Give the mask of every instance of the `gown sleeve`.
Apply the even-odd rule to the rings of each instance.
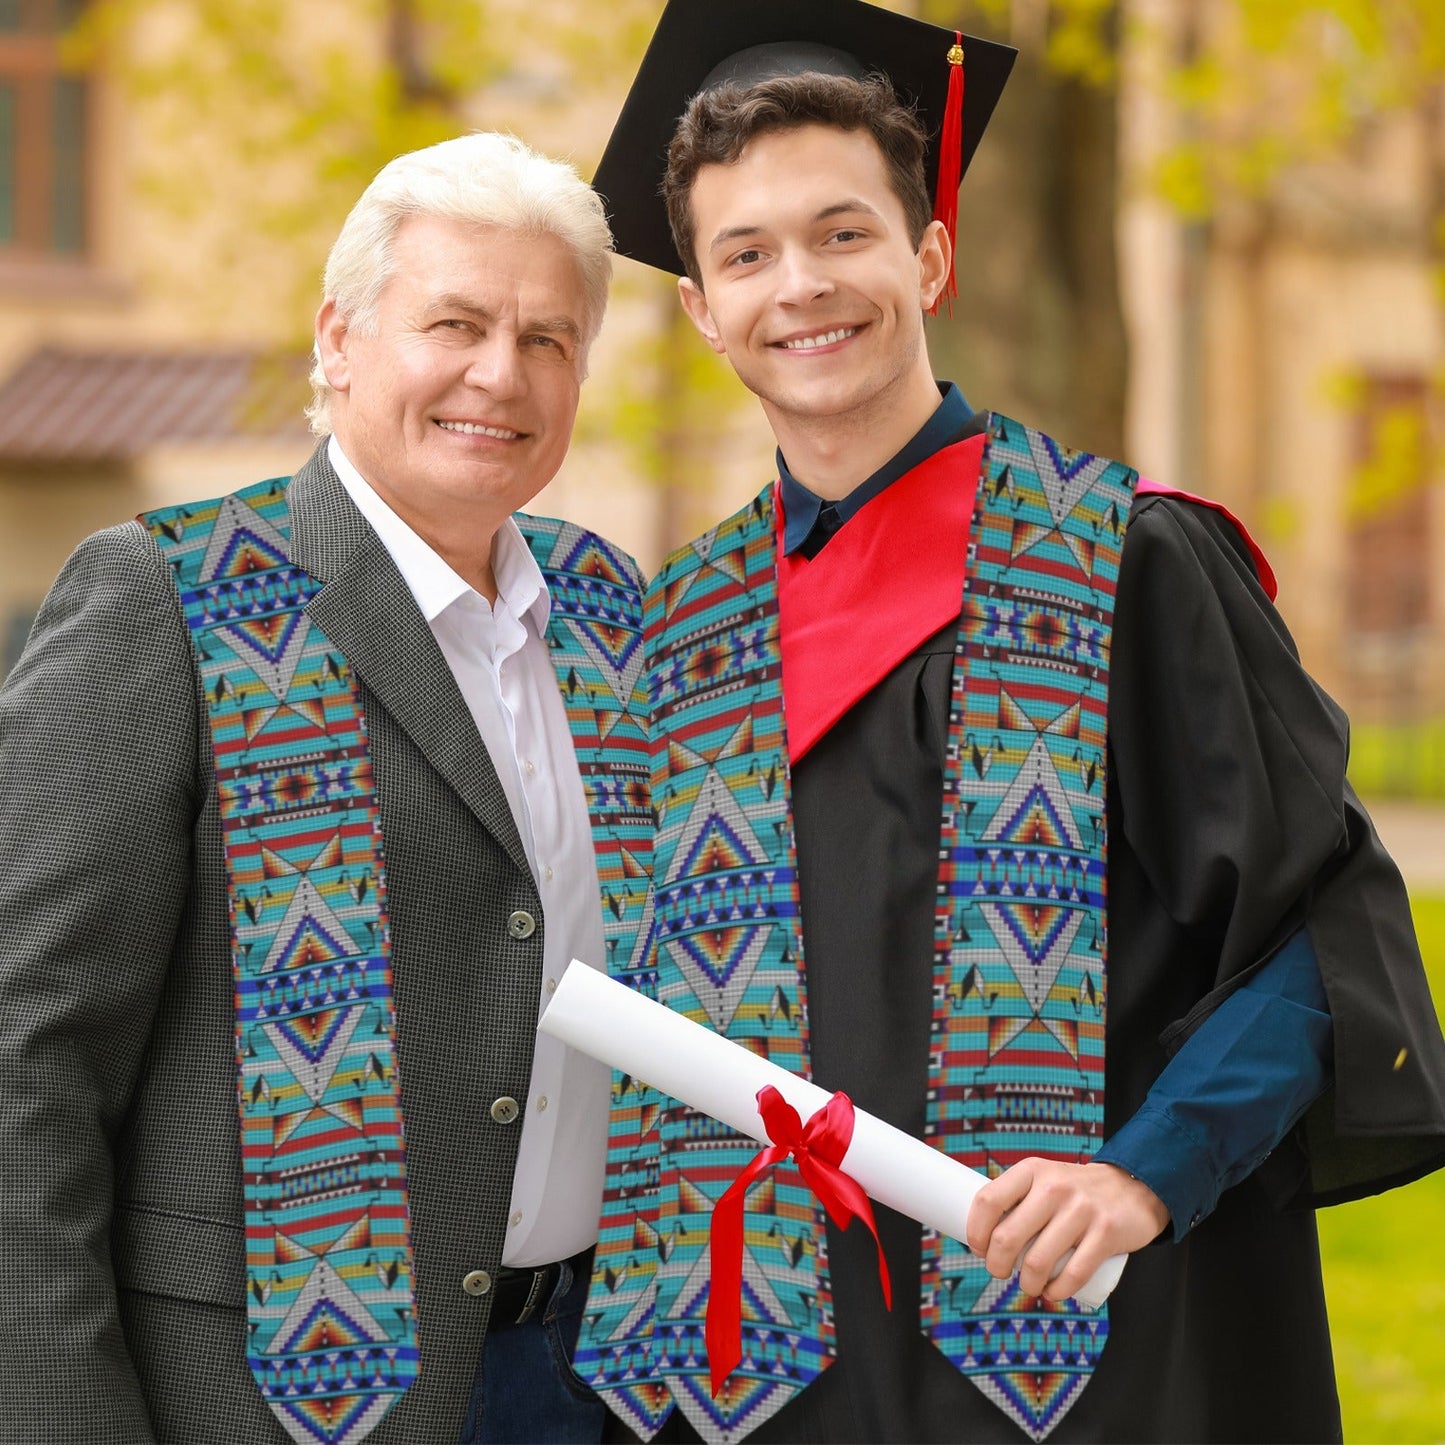
[[[1414,934],[1403,882],[1347,782],[1348,724],[1342,711],[1305,672],[1285,624],[1259,583],[1247,545],[1226,516],[1173,498],[1148,497],[1135,504],[1121,567],[1113,645],[1110,718],[1110,1078],[1115,1088],[1115,1000],[1124,1008],[1122,1043],[1135,1059],[1121,1070],[1126,1110],[1136,1109],[1168,1056],[1303,924],[1315,949],[1334,1027],[1335,1081],[1259,1177],[1275,1198],[1322,1204],[1367,1194],[1416,1177],[1445,1161],[1445,1051]]]

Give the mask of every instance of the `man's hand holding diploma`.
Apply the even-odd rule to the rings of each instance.
[[[997,1279],[1009,1278],[1018,1268],[1022,1292],[1057,1302],[1074,1295],[1108,1257],[1136,1251],[1154,1240],[1169,1223],[1168,1209],[1148,1185],[1109,1163],[1074,1164],[1035,1158],[1023,1159],[978,1191],[968,1214],[966,1243]],[[1054,1277],[1049,1278],[1062,1256],[1071,1249],[1075,1252]]]

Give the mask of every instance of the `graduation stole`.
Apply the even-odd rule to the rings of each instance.
[[[276,479],[211,502],[141,516],[172,569],[206,693],[222,827],[231,921],[247,1248],[248,1362],[267,1401],[293,1440],[332,1444],[362,1440],[414,1380],[419,1370],[381,829],[361,699],[351,669],[304,610],[322,584],[289,561],[288,479]],[[518,518],[552,595],[548,638],[578,756],[596,847],[608,955],[629,956],[643,913],[651,827],[645,734],[640,726],[641,604],[634,570],[601,539],[558,521]]]

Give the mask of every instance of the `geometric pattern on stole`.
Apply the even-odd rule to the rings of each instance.
[[[644,667],[642,598],[634,564],[601,538],[569,523],[517,514],[517,521],[544,576],[551,601],[547,641],[566,710],[590,816],[601,894],[605,960],[587,960],[644,993],[652,995],[649,943],[652,933],[651,857],[653,828]],[[648,1159],[647,1140],[656,1141],[656,1092],[614,1070],[602,1227],[594,1257],[593,1280],[614,1307],[635,1297],[644,1274],[629,1262],[650,1230],[655,1210],[655,1158]],[[608,1224],[608,1212],[626,1215],[623,1225]],[[573,1369],[583,1369],[580,1352]]]
[[[598,871],[607,969],[622,974],[640,965],[640,949],[650,930],[650,876],[653,823],[643,663],[642,599],[635,564],[604,539],[572,523],[520,514],[514,516],[544,577],[551,603],[546,640],[568,719],[570,735],[581,773]]]
[[[651,853],[653,829],[645,688],[642,603],[635,567],[604,540],[569,523],[518,515],[517,520],[545,577],[551,602],[547,640],[566,709],[591,823],[601,894],[605,960],[588,960],[645,993],[651,993],[651,965],[647,954],[652,931]],[[629,1259],[649,1233],[655,1196],[655,1169],[638,1163],[644,1137],[656,1136],[656,1091],[613,1070],[611,1129],[621,1131],[609,1141],[603,1197],[633,1214],[622,1231],[604,1222],[594,1259],[594,1275],[612,1299],[628,1297]]]
[[[808,1029],[782,703],[772,489],[669,560],[648,590],[646,617],[655,835],[652,934],[632,986],[794,1073],[807,1074]],[[710,1285],[709,1228],[716,1201],[758,1151],[756,1142],[632,1079],[614,1085],[613,1127],[599,1252],[574,1368],[640,1436],[651,1438],[675,1403],[706,1441],[736,1441],[765,1421],[831,1363],[835,1351],[822,1210],[793,1165],[779,1166],[749,1193],[744,1223],[741,1364],[713,1399],[702,1332]],[[638,1092],[636,1107],[623,1109],[628,1089]]]
[[[416,1378],[418,1362],[382,844],[365,723],[348,666],[303,610],[320,585],[288,560],[287,479],[277,479],[206,504],[164,509],[140,517],[171,565],[205,689],[223,834],[231,926],[247,1251],[248,1362],[264,1397],[293,1440],[347,1445],[364,1437]]]
[[[1063,448],[1036,431],[994,413],[990,420],[969,542],[969,562],[951,698],[936,918],[933,1017],[926,1137],[939,1148],[993,1178],[1027,1155],[1086,1162],[1100,1145],[1103,1124],[1106,987],[1105,774],[1109,651],[1119,560],[1136,474],[1116,462]],[[1086,1387],[1107,1338],[1107,1311],[1020,1297],[1017,1279],[996,1281],[962,1243],[924,1231],[922,1328],[957,1368],[1036,1441],[1048,1435]]]

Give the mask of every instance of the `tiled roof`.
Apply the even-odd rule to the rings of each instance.
[[[303,409],[309,398],[306,357],[222,350],[98,352],[45,348],[31,354],[0,385],[0,462],[124,461],[162,444],[247,440],[300,441],[308,435]]]

